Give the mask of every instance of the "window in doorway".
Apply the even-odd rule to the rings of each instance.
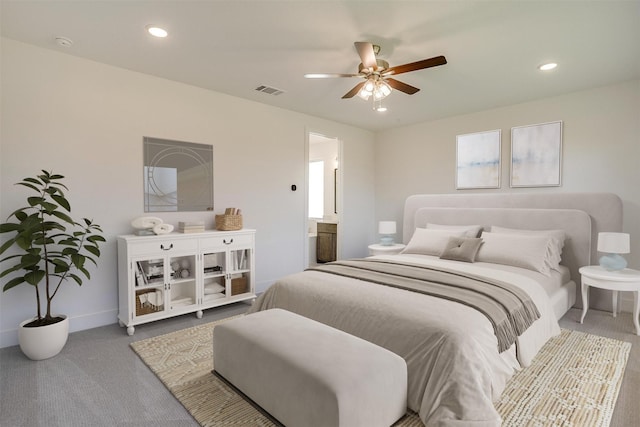
[[[323,218],[324,214],[324,161],[311,161],[309,164],[309,218]]]

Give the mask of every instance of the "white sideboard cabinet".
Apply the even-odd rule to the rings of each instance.
[[[195,312],[198,318],[202,317],[202,310],[244,300],[255,299],[254,270],[255,230],[244,229],[236,231],[215,231],[189,234],[175,233],[154,236],[118,235],[119,325],[127,328],[127,333],[132,336],[136,325],[183,314]]]

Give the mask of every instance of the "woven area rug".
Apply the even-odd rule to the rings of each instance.
[[[631,346],[632,344],[576,331],[562,330],[562,334],[550,340],[536,357],[532,366],[517,373],[510,379],[501,398],[495,405],[503,420],[503,426],[609,426]],[[202,426],[275,426],[272,421],[211,372],[213,368],[212,347],[212,332],[216,325],[226,320],[209,323],[132,343],[131,347]],[[393,427],[419,427],[424,425],[415,413],[409,413]]]

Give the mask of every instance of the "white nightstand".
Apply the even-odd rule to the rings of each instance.
[[[385,255],[398,254],[404,249],[406,245],[402,244],[385,245],[377,244],[372,244],[368,246],[370,256],[371,255]]]
[[[588,309],[588,293],[589,286],[611,290],[613,291],[613,315],[615,318],[617,313],[618,291],[629,291],[634,292],[634,299],[633,320],[636,330],[636,335],[640,335],[640,326],[638,317],[640,312],[640,271],[626,268],[618,271],[608,271],[599,266],[586,266],[579,269],[581,275],[583,307],[580,323],[582,324]]]

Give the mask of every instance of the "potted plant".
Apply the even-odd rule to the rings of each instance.
[[[34,360],[40,360],[55,356],[63,349],[68,337],[68,316],[52,314],[52,300],[57,294],[62,284],[70,279],[79,285],[83,284],[83,277],[90,280],[90,274],[86,267],[87,260],[97,265],[96,260],[100,255],[99,243],[105,242],[100,226],[85,218],[81,222],[77,222],[70,217],[70,205],[63,192],[69,189],[61,182],[64,176],[44,171],[35,177],[29,177],[16,184],[26,187],[37,194],[27,197],[27,206],[18,209],[9,215],[8,222],[0,224],[0,233],[13,233],[11,237],[0,246],[0,256],[12,247],[17,248],[9,255],[0,260],[0,263],[9,262],[11,266],[0,272],[0,278],[11,275],[10,280],[3,286],[3,292],[25,283],[33,287],[36,299],[36,317],[20,323],[18,334],[20,346],[25,355]]]

